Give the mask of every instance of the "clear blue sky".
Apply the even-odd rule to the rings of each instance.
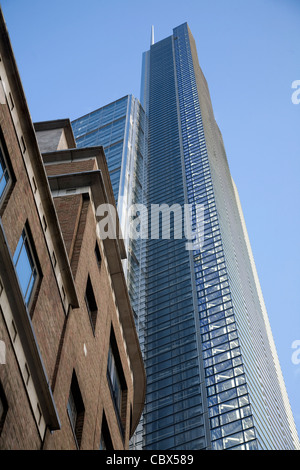
[[[300,79],[300,0],[106,0],[2,0],[1,3],[33,121],[78,117],[129,93],[139,97],[142,53],[149,48],[151,24],[155,26],[155,41],[171,35],[173,28],[187,21],[196,41],[200,64],[208,82],[216,118],[222,133],[232,174],[238,187],[254,255],[285,381],[297,426],[300,434],[300,365],[292,362],[292,342],[300,339],[300,267],[299,244],[300,158],[300,106],[292,103],[292,82]]]

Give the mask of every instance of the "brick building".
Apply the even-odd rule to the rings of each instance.
[[[97,229],[96,208],[103,203],[115,204],[103,148],[76,149],[69,120],[61,120],[32,124],[2,12],[0,16],[0,296],[0,449],[127,449],[129,440],[139,420],[143,407],[145,391],[145,373],[122,267],[122,259],[126,255],[122,239],[101,240]]]

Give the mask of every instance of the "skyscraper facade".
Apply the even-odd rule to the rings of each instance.
[[[220,131],[215,121],[207,84],[199,65],[194,40],[186,23],[174,29],[171,36],[155,44],[143,55],[143,74],[141,100],[149,120],[148,204],[190,205],[193,234],[202,229],[201,241],[188,250],[184,239],[157,240],[149,239],[147,254],[147,292],[145,358],[147,375],[147,396],[144,414],[143,449],[292,449],[300,445],[287,396],[252,255],[236,187],[231,176]],[[196,209],[199,205],[202,209],[200,220]]]
[[[257,275],[236,186],[231,176],[220,131],[215,121],[207,84],[199,65],[194,40],[187,24],[174,28],[172,35],[156,43],[152,40],[151,49],[143,54],[141,89],[141,104],[131,96],[106,106],[116,109],[122,106],[123,115],[117,113],[117,121],[111,114],[109,123],[99,120],[101,109],[72,123],[78,146],[104,145],[124,233],[128,235],[129,212],[132,202],[147,206],[147,237],[127,242],[128,259],[126,273],[146,368],[147,382],[146,402],[142,419],[132,442],[132,448],[157,450],[238,449],[299,449],[299,442],[282,375]],[[131,161],[135,169],[123,185],[121,168]],[[116,158],[116,169],[110,160],[115,144],[121,149]],[[126,131],[126,122],[133,124],[134,146]],[[140,111],[130,120],[131,102]],[[153,218],[153,208],[160,210],[161,218]],[[120,131],[116,141],[112,140],[114,127]],[[163,223],[170,222],[170,231],[164,232]],[[125,194],[129,195],[121,206],[119,198]],[[126,152],[129,147],[135,149],[130,158]]]

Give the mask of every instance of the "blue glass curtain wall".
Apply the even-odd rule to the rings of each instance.
[[[205,447],[202,400],[200,387],[199,364],[195,328],[189,253],[185,248],[185,239],[174,239],[169,240],[157,239],[149,239],[147,247],[147,305],[145,351],[145,356],[147,379],[147,394],[144,418],[144,449],[200,449]],[[149,84],[147,100],[149,108],[148,198],[149,212],[151,204],[178,204],[183,207],[185,199],[177,108],[176,82],[174,72],[173,39],[169,37],[151,47]],[[151,220],[149,216],[149,233],[151,230]]]
[[[203,364],[205,379],[211,443],[212,449],[237,448],[256,448],[254,425],[252,420],[248,394],[234,316],[232,302],[221,237],[207,152],[192,56],[187,23],[173,30],[179,105],[188,199],[189,204],[202,204],[204,208],[204,236],[202,248],[194,250],[193,257],[201,336]],[[197,223],[195,213],[192,214],[192,226],[194,230]]]

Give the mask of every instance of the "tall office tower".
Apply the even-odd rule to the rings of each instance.
[[[170,239],[149,237],[147,248],[147,304],[145,346],[144,350],[147,380],[147,394],[143,420],[143,449],[290,449],[300,447],[252,255],[236,187],[230,173],[220,131],[215,121],[207,84],[199,66],[195,44],[187,23],[173,29],[173,35],[153,44],[143,57],[141,101],[149,121],[148,174],[148,209],[163,204],[174,209],[174,224]],[[191,245],[184,237],[180,238],[175,219],[178,215],[177,208],[191,207],[191,228],[198,242]],[[149,220],[149,233],[157,222],[151,213]]]
[[[143,54],[141,90],[141,104],[130,95],[76,120],[72,123],[77,146],[104,145],[123,230],[127,237],[130,218],[129,210],[132,204],[146,204],[148,216],[147,226],[149,239],[127,240],[128,264],[125,269],[146,368],[147,392],[143,416],[131,443],[131,448],[156,450],[239,449],[290,449],[300,447],[253,259],[236,187],[231,177],[221,135],[214,118],[207,84],[199,66],[195,44],[187,23],[173,29],[173,35],[155,44],[152,33],[150,50]]]
[[[145,282],[146,240],[138,237],[134,238],[129,235],[130,219],[129,208],[137,207],[146,204],[147,190],[147,130],[145,113],[139,101],[131,95],[127,95],[73,121],[72,126],[78,148],[102,145],[104,149],[106,157],[117,207],[120,224],[127,254],[127,258],[123,262],[123,267],[128,287],[141,347],[143,354],[145,307]]]

